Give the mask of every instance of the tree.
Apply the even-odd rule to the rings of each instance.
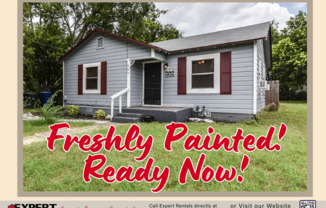
[[[62,67],[57,61],[66,51],[78,42],[94,29],[98,28],[124,36],[148,43],[162,40],[166,40],[181,37],[182,33],[172,25],[162,25],[157,19],[168,11],[160,10],[152,3],[140,3],[136,2],[130,3],[97,3],[75,2],[73,3],[24,3],[23,8],[23,41],[24,91],[37,91],[46,90],[55,91],[62,88]]]
[[[302,88],[306,84],[307,76],[307,21],[305,12],[300,11],[295,17],[291,17],[286,26],[278,35],[277,31],[277,27],[272,28],[272,34],[276,34],[276,39],[273,38],[272,54],[273,60],[273,68],[269,70],[269,80],[280,80],[280,95],[291,92],[290,91],[294,92]]]
[[[62,70],[61,66],[57,61],[60,56],[64,53],[68,46],[64,36],[62,34],[62,30],[59,26],[58,17],[55,11],[59,5],[55,4],[47,4],[33,3],[24,5],[23,41],[24,47],[23,45],[24,89],[26,90],[34,91],[47,90],[54,91],[62,86]]]

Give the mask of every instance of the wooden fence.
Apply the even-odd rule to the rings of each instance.
[[[272,81],[268,81],[269,87],[270,85],[269,90],[266,90],[265,93],[265,105],[267,105],[271,103],[275,103],[278,110],[279,106],[279,80],[274,80]]]

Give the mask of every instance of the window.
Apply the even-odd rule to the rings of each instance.
[[[98,74],[98,68],[96,67],[88,67],[90,68],[86,68],[86,89],[89,90],[97,90]]]
[[[93,63],[91,64],[85,64],[83,68],[84,80],[83,80],[84,82],[83,86],[84,86],[83,92],[86,93],[100,93],[101,79],[100,63]]]
[[[103,48],[104,46],[104,39],[105,38],[101,37],[97,39],[97,47],[99,48]]]
[[[187,57],[187,93],[220,93],[219,82],[220,84],[219,78],[220,64],[220,56],[219,52],[214,54],[204,55]]]
[[[199,88],[214,88],[214,59],[207,59],[205,60],[198,60],[192,61],[192,89]]]

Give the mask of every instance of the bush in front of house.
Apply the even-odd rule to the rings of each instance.
[[[46,122],[50,124],[56,122],[58,116],[62,114],[63,110],[63,107],[59,105],[60,106],[55,106],[54,103],[55,103],[54,101],[56,97],[61,90],[57,91],[56,91],[47,102],[47,103],[43,105],[42,109],[43,117]]]
[[[275,103],[271,103],[267,105],[266,104],[265,110],[268,111],[277,111],[278,109],[277,110],[277,105]]]
[[[307,91],[302,90],[302,91],[285,90],[280,89],[279,94],[279,96],[280,100],[285,101],[307,101]]]
[[[79,112],[79,107],[75,105],[70,105],[68,106],[66,111],[69,116],[76,116]]]
[[[95,113],[95,118],[98,119],[105,119],[106,115],[105,111],[100,109],[101,110],[97,110]]]

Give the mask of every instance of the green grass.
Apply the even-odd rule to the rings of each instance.
[[[25,108],[23,109],[23,113],[42,113],[42,107],[37,107],[39,108],[29,108],[31,109]]]
[[[29,136],[31,136],[37,133],[48,131],[49,131],[49,125],[53,124],[51,123],[46,122],[44,119],[39,119],[37,120],[24,120],[23,123],[23,135],[24,137]],[[92,125],[95,123],[93,122],[89,122],[81,121],[75,122],[75,121],[73,122],[69,122],[69,126],[70,124],[71,128],[78,127],[82,127]]]
[[[189,176],[185,185],[179,185],[178,176],[183,160],[188,156],[196,163],[201,153],[206,153],[207,157],[205,163],[215,169],[219,164],[226,168],[233,166],[240,172],[240,162],[245,152],[242,148],[240,154],[234,153],[228,153],[223,150],[207,152],[203,151],[183,151],[183,143],[184,139],[173,144],[173,152],[164,151],[163,144],[166,133],[165,124],[153,123],[139,123],[142,135],[146,136],[150,134],[155,138],[153,148],[149,156],[155,159],[154,166],[158,165],[162,168],[167,165],[171,170],[169,181],[163,191],[256,191],[307,191],[307,103],[281,103],[279,112],[264,112],[260,114],[257,124],[239,123],[235,124],[223,123],[208,124],[204,123],[187,123],[190,133],[204,136],[207,131],[207,127],[211,126],[223,136],[231,137],[235,133],[237,128],[243,128],[244,135],[251,134],[256,136],[265,135],[269,126],[274,125],[277,129],[273,141],[278,141],[276,137],[281,121],[289,127],[287,133],[280,143],[283,149],[279,152],[257,151],[247,154],[250,158],[250,163],[247,169],[241,175],[245,178],[241,184],[235,181],[219,183],[213,180],[208,183],[191,181]],[[150,183],[140,182],[129,183],[125,182],[109,184],[102,180],[94,179],[89,183],[85,183],[82,178],[84,162],[88,154],[79,150],[75,144],[67,154],[62,149],[62,140],[55,143],[56,151],[49,151],[46,147],[46,142],[41,142],[24,147],[24,164],[23,171],[24,191],[148,191],[157,186],[157,182]],[[141,151],[131,152],[110,150],[110,152],[100,151],[109,158],[106,166],[111,165],[117,169],[121,166],[133,165],[134,168],[145,165],[146,161],[136,162],[133,158],[140,155]],[[117,133],[124,136],[130,125],[122,125],[117,127]],[[107,129],[97,129],[87,133],[92,134],[98,133],[106,134]]]

